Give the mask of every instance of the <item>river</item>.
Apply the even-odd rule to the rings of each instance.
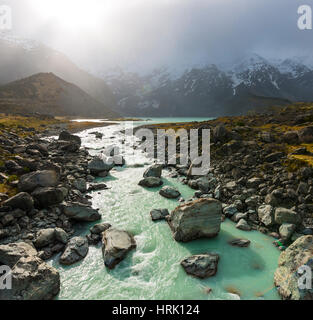
[[[167,208],[171,211],[179,204],[177,200],[165,199],[158,194],[159,188],[148,190],[137,185],[150,161],[141,151],[136,150],[131,160],[126,157],[127,164],[122,168],[114,168],[108,177],[96,180],[106,183],[110,189],[92,193],[93,207],[101,209],[102,221],[96,222],[110,222],[112,226],[134,233],[137,246],[114,270],[108,270],[104,265],[102,257],[101,246],[90,246],[87,258],[71,266],[62,266],[58,263],[59,255],[49,262],[60,271],[61,281],[61,290],[57,299],[123,299],[127,300],[146,299],[185,299],[189,300],[206,299],[248,299],[280,299],[273,285],[273,276],[280,252],[272,243],[274,239],[256,231],[247,232],[236,229],[234,223],[227,219],[221,226],[221,231],[216,238],[198,240],[187,243],[179,243],[174,241],[169,227],[165,221],[152,222],[149,212],[154,208]],[[86,130],[78,134],[82,139],[82,145],[89,148],[90,155],[98,155],[106,145],[119,145],[123,136],[120,130],[124,129],[123,122],[116,125]],[[179,264],[182,259],[191,255],[206,252],[217,252],[220,256],[217,275],[204,280],[197,279],[187,275]],[[170,178],[168,170],[163,170],[164,185],[171,185],[178,188],[184,199],[189,200],[195,192],[175,178]],[[134,122],[136,126],[145,123],[157,123],[187,121],[202,121],[206,119],[160,118],[146,121]],[[249,248],[239,248],[230,246],[227,241],[238,237],[248,239],[252,242]],[[78,233],[87,234],[93,223],[79,225]],[[103,139],[99,140],[89,133],[95,131],[103,133]],[[127,146],[126,151],[130,154],[135,151]],[[209,294],[205,291],[208,287],[213,291]]]

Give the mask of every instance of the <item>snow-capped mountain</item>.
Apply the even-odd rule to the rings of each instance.
[[[131,116],[168,116],[172,115],[183,116],[220,115],[230,113],[240,113],[255,108],[264,108],[273,104],[283,105],[293,101],[313,101],[313,69],[300,58],[294,58],[278,60],[267,59],[257,54],[249,54],[231,65],[225,66],[212,64],[199,67],[189,67],[183,72],[174,76],[168,68],[162,68],[155,70],[150,74],[142,75],[120,71],[118,75],[103,76],[115,94],[118,102],[118,111],[123,114]]]

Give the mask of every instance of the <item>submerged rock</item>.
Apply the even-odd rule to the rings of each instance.
[[[185,242],[201,238],[211,238],[217,236],[220,230],[222,211],[222,206],[220,201],[210,198],[201,199],[185,203],[175,208],[171,213],[168,219],[168,222],[173,234],[175,240]]]
[[[87,255],[88,251],[88,242],[86,237],[73,237],[67,244],[65,250],[61,256],[60,259],[60,263],[66,265],[70,265],[75,263],[81,260]]]
[[[312,279],[306,281],[311,281],[311,288],[300,288],[298,282],[300,277],[305,274],[305,270],[302,274],[298,274],[298,268],[302,266],[307,266],[311,271],[313,268],[313,236],[309,235],[307,236],[303,236],[299,238],[283,252],[281,254],[278,263],[278,267],[275,273],[274,277],[274,281],[279,293],[284,300],[313,300]],[[300,282],[305,284],[305,280]]]
[[[187,258],[182,261],[181,260],[181,264],[184,269],[186,273],[199,278],[205,278],[213,276],[217,273],[217,268],[219,260],[219,256],[218,254],[208,253],[210,254],[205,254],[195,255]]]
[[[134,237],[130,233],[112,228],[107,230],[103,234],[103,240],[102,238],[103,244],[102,251],[103,255],[104,263],[109,269],[113,269],[116,265],[126,257],[127,253],[136,247],[136,243]]]
[[[230,240],[228,243],[233,246],[242,247],[248,247],[250,244],[251,243],[250,240],[244,239],[232,239],[234,240]]]

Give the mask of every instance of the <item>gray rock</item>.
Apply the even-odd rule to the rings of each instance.
[[[181,264],[184,269],[186,273],[191,275],[202,279],[214,276],[217,272],[217,268],[219,260],[219,255],[210,253],[211,254],[205,254],[195,255],[187,258],[181,261]]]
[[[25,192],[21,192],[7,200],[3,203],[3,206],[8,206],[12,208],[13,209],[20,209],[25,211],[28,212],[32,210],[34,206],[34,202],[32,197],[27,193]]]
[[[228,243],[233,246],[242,247],[248,247],[250,244],[250,240],[244,239],[232,239],[234,240],[230,240]]]
[[[114,167],[114,163],[106,163],[108,162],[104,159],[97,157],[96,157],[88,163],[88,169],[90,170],[91,174],[95,174],[96,175],[104,171],[109,171]]]
[[[220,229],[222,213],[222,206],[219,200],[209,198],[201,199],[185,203],[175,208],[171,213],[167,220],[172,231],[175,240],[185,242],[201,238],[210,238],[214,237],[219,233]]]
[[[305,265],[313,271],[313,236],[309,235],[307,236],[303,236],[299,238],[293,243],[284,251],[280,255],[278,263],[278,267],[275,273],[274,278],[274,282],[277,287],[279,293],[284,300],[313,300],[313,289],[300,289],[298,283],[299,279],[302,275],[297,273],[298,268]]]
[[[59,136],[59,140],[64,141],[72,142],[80,146],[81,146],[81,141],[80,137],[79,137],[75,135],[73,135],[66,131],[62,131]]]
[[[226,216],[230,217],[237,213],[238,213],[238,211],[237,207],[233,204],[228,206],[227,205],[224,209],[223,207],[223,212]]]
[[[51,170],[44,170],[42,171],[38,171],[29,173],[21,176],[18,185],[18,187],[20,191],[31,192],[37,188],[38,187],[51,187],[56,186],[59,182],[59,177],[57,173],[55,171]]]
[[[150,211],[150,214],[153,221],[155,221],[165,219],[165,217],[169,215],[169,213],[168,209],[154,209]]]
[[[279,229],[279,233],[282,239],[286,240],[290,239],[296,228],[296,225],[287,223],[283,223],[280,227]]]
[[[64,195],[62,189],[58,188],[49,187],[45,187],[43,188],[37,188],[32,194],[33,198],[35,199],[35,203],[38,207],[43,208],[44,208],[61,203],[64,199]]]
[[[49,300],[54,298],[59,293],[60,287],[60,276],[57,270],[41,260],[40,258],[34,255],[30,255],[21,257],[12,268],[12,290],[0,290],[0,300]]]
[[[237,228],[244,231],[251,231],[251,226],[249,225],[245,219],[242,219],[237,223],[236,228]]]
[[[25,242],[17,242],[15,243],[10,243],[6,245],[0,245],[0,262],[5,265],[8,265],[11,269],[15,265],[20,258],[24,257],[33,256],[37,255],[37,252],[35,248],[31,245]]]
[[[157,164],[151,166],[144,172],[143,176],[144,178],[151,177],[161,178],[162,172],[162,167],[164,166]]]
[[[54,242],[55,238],[55,229],[51,228],[46,228],[48,229],[42,229],[37,232],[36,240],[35,240],[34,244],[36,248],[41,248],[46,246]]]
[[[92,222],[101,219],[101,216],[96,209],[91,208],[90,206],[75,202],[71,203],[62,204],[62,210],[65,215],[74,220],[79,221],[83,221]]]
[[[87,191],[87,184],[85,179],[81,178],[74,180],[73,185],[73,186],[81,192],[84,193]]]
[[[68,234],[61,228],[55,228],[54,231],[55,239],[60,242],[64,244],[66,244],[68,240]]]
[[[60,263],[64,265],[70,265],[75,263],[81,260],[87,255],[88,251],[88,242],[86,237],[73,237],[67,244],[64,253],[61,255],[60,259]]]
[[[101,223],[97,224],[90,228],[90,232],[93,234],[100,234],[105,231],[111,227],[111,224],[107,223]]]
[[[179,191],[176,188],[168,186],[164,186],[159,192],[160,195],[166,198],[173,199],[177,198],[181,195]]]
[[[162,186],[163,182],[160,178],[154,177],[148,177],[139,181],[138,185],[145,187],[151,188],[156,187]]]
[[[104,263],[109,269],[113,269],[117,264],[125,258],[129,251],[136,248],[136,243],[134,237],[130,233],[112,228],[110,228],[103,233],[103,240],[102,238],[103,244],[102,251],[103,255]]]
[[[270,205],[263,205],[258,208],[258,216],[260,221],[266,226],[270,226],[274,224],[274,211],[272,206]]]
[[[293,224],[297,224],[301,222],[301,218],[299,214],[296,212],[292,210],[284,208],[276,208],[275,213],[275,222],[278,224],[289,223]]]

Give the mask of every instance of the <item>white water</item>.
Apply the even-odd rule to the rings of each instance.
[[[273,285],[273,275],[276,268],[279,252],[272,244],[273,239],[255,231],[251,232],[246,232],[236,229],[234,223],[228,220],[222,223],[221,233],[215,238],[199,240],[186,243],[175,242],[166,221],[152,222],[149,213],[152,208],[166,208],[170,210],[179,205],[177,201],[163,198],[157,193],[160,188],[150,189],[145,189],[137,185],[150,161],[139,151],[135,151],[135,156],[130,163],[126,157],[127,165],[123,168],[113,169],[109,177],[98,180],[106,183],[111,189],[93,193],[93,206],[100,209],[103,222],[109,222],[115,227],[134,233],[137,244],[137,249],[133,251],[113,271],[105,268],[102,257],[101,247],[90,246],[88,255],[84,260],[69,267],[59,265],[57,256],[50,262],[59,270],[61,277],[61,290],[58,299],[216,299],[239,299],[239,295],[228,293],[234,289],[239,293],[242,299],[280,299]],[[186,275],[179,263],[182,259],[191,255],[205,252],[217,252],[220,256],[217,275],[204,280],[197,279]],[[83,146],[93,148],[88,151],[93,155],[99,154],[105,145],[119,145],[123,135],[119,132],[123,127],[123,123],[113,126],[86,130],[80,134],[82,138]],[[179,189],[182,195],[186,200],[192,197],[194,190],[174,179],[168,177],[168,171],[163,171],[164,185],[173,185]],[[250,239],[251,243],[250,248],[238,248],[230,246],[226,241],[236,237]],[[87,133],[94,131],[102,132],[104,136],[102,141]],[[87,234],[89,227],[94,224],[81,224],[80,233]],[[151,119],[150,123],[170,122],[169,119]],[[213,289],[212,293],[208,294],[204,290],[209,287]],[[128,153],[132,153],[133,149],[127,148]],[[173,119],[174,123],[180,119]]]

